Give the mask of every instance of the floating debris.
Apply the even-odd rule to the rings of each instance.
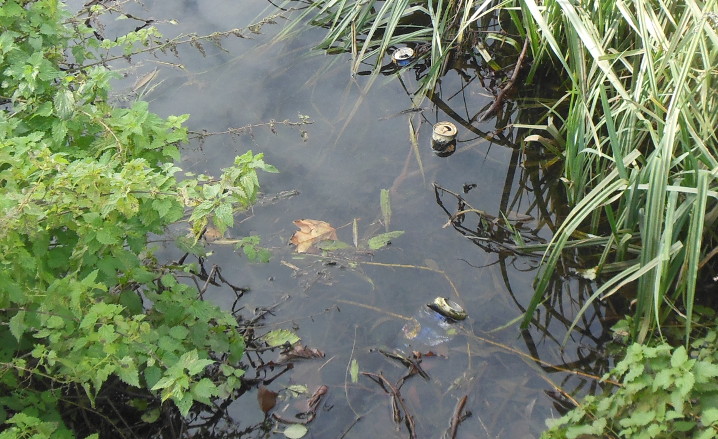
[[[432,141],[432,148],[436,154],[443,158],[454,153],[456,146],[456,136],[458,131],[455,125],[450,122],[438,122],[433,126]]]
[[[399,67],[403,67],[409,65],[413,61],[414,57],[414,50],[408,47],[404,47],[398,49],[393,52],[392,57],[393,62]]]

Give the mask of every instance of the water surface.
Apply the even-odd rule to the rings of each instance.
[[[314,123],[300,128],[278,124],[274,130],[258,125],[249,134],[212,136],[185,146],[183,169],[214,174],[248,149],[261,153],[282,172],[259,176],[264,194],[297,191],[298,195],[239,214],[227,238],[257,234],[274,255],[268,264],[250,264],[242,253],[226,245],[215,245],[206,266],[218,265],[228,282],[250,289],[239,302],[247,319],[259,308],[279,304],[256,332],[279,328],[295,329],[303,344],[324,351],[325,358],[297,361],[293,368],[267,385],[276,392],[291,385],[329,386],[329,394],[309,427],[309,438],[408,437],[406,424],[393,421],[389,394],[365,375],[352,383],[350,368],[355,359],[360,371],[383,375],[393,384],[408,371],[376,350],[402,348],[401,329],[407,319],[438,295],[460,302],[470,316],[454,339],[434,350],[440,355],[421,362],[431,380],[413,376],[400,388],[419,437],[440,437],[447,428],[457,402],[466,395],[470,416],[459,426],[457,438],[527,438],[539,436],[545,420],[558,414],[548,394],[557,386],[570,390],[591,388],[595,383],[542,367],[509,349],[539,357],[550,364],[570,363],[590,356],[604,329],[598,317],[582,323],[583,331],[572,336],[563,351],[560,346],[569,322],[592,285],[573,276],[557,279],[556,294],[529,330],[521,333],[516,322],[533,293],[532,283],[541,259],[498,252],[484,242],[468,239],[448,225],[449,218],[437,203],[433,183],[462,196],[470,206],[496,216],[508,210],[536,218],[526,226],[536,228],[536,239],[550,240],[553,206],[543,197],[552,183],[548,174],[522,166],[526,157],[512,139],[519,134],[507,128],[494,143],[460,125],[457,153],[441,159],[430,150],[431,124],[453,118],[425,99],[422,112],[389,117],[409,108],[416,79],[411,71],[379,77],[367,91],[368,76],[350,76],[350,56],[321,54],[310,49],[323,33],[307,25],[291,39],[272,41],[286,21],[278,17],[277,24],[263,26],[261,35],[246,31],[246,39],[229,38],[222,42],[224,50],[204,43],[205,56],[191,47],[180,48],[178,57],[136,60],[122,86],[157,68],[156,88],[146,95],[153,110],[163,115],[191,113],[190,130],[213,132],[276,120],[300,121],[300,115],[309,116]],[[186,2],[147,1],[138,11],[159,18],[175,18],[179,24],[159,24],[168,37],[181,32],[203,34],[245,27],[275,12],[265,0]],[[326,221],[338,229],[338,238],[351,246],[330,257],[297,254],[288,241],[296,229],[292,221],[304,218]],[[454,70],[443,77],[439,96],[451,110],[468,120],[491,103],[492,95],[476,81],[471,82]],[[227,407],[233,423],[225,427],[246,437],[281,434],[282,424],[269,433],[251,429],[265,417],[249,393]],[[380,190],[389,189],[392,213],[389,229],[406,232],[384,249],[368,251],[365,240],[386,230],[380,208]],[[204,297],[231,309],[237,296],[227,287],[209,290]],[[496,132],[496,119],[470,125],[481,133]],[[289,399],[274,409],[287,418],[296,411]],[[247,371],[250,377],[271,378],[278,370]],[[360,248],[353,248],[352,223],[356,218]],[[418,151],[409,137],[410,126],[417,130]],[[445,208],[456,211],[456,199],[445,197]],[[279,353],[264,353],[264,361],[274,360]]]

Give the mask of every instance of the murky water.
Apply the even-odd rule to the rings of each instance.
[[[319,54],[309,50],[322,33],[306,25],[295,37],[273,44],[271,39],[286,21],[279,19],[277,24],[264,26],[260,35],[246,31],[247,39],[224,39],[223,51],[206,42],[206,57],[191,47],[179,48],[180,56],[136,61],[123,87],[157,67],[156,88],[146,95],[154,111],[164,115],[190,113],[191,130],[213,132],[271,121],[300,121],[299,114],[309,116],[314,123],[299,128],[277,124],[274,132],[259,125],[250,134],[210,136],[185,148],[183,168],[214,174],[247,149],[264,152],[266,161],[276,166],[282,173],[260,175],[265,194],[297,190],[297,196],[258,206],[246,215],[240,215],[228,238],[257,234],[274,255],[270,264],[252,264],[230,246],[216,245],[206,267],[217,264],[228,282],[251,289],[239,302],[248,318],[258,308],[279,304],[256,332],[279,328],[295,329],[304,345],[323,351],[325,358],[296,361],[293,369],[266,385],[275,392],[290,385],[329,386],[329,392],[309,427],[308,437],[328,438],[408,437],[406,423],[393,421],[391,394],[364,374],[353,383],[350,371],[354,359],[360,372],[383,375],[393,385],[408,369],[376,350],[402,347],[401,330],[406,320],[439,294],[462,304],[469,316],[453,340],[434,349],[438,356],[425,358],[421,364],[431,380],[413,376],[399,390],[419,438],[440,437],[447,429],[458,400],[467,395],[466,409],[472,414],[459,425],[457,438],[537,438],[546,419],[557,415],[553,400],[545,393],[557,386],[570,391],[589,388],[596,383],[549,369],[511,350],[535,356],[550,364],[569,364],[588,357],[605,330],[599,318],[584,322],[562,351],[559,346],[582,298],[591,293],[591,285],[574,277],[557,278],[556,292],[530,329],[522,333],[516,322],[533,293],[532,283],[541,259],[510,254],[480,239],[470,239],[450,227],[448,214],[437,204],[433,183],[462,196],[469,206],[495,216],[508,211],[533,217],[525,226],[535,230],[535,239],[550,239],[554,199],[549,198],[552,182],[548,174],[522,167],[527,158],[512,141],[516,131],[507,128],[491,143],[482,134],[496,131],[496,120],[459,126],[457,153],[445,158],[435,156],[429,145],[432,123],[450,119],[447,110],[468,121],[492,101],[471,70],[448,72],[441,84],[442,110],[426,99],[423,112],[389,117],[411,107],[409,92],[417,86],[412,72],[382,76],[366,92],[367,76],[350,77],[348,56]],[[203,34],[247,26],[274,12],[265,0],[186,2],[146,1],[141,12],[156,18],[177,19],[178,25],[159,24],[168,37],[180,32]],[[304,218],[326,221],[338,229],[338,238],[351,246],[332,257],[298,255],[288,241],[296,229],[292,221]],[[237,437],[281,436],[282,424],[267,432],[257,428],[264,416],[250,393],[226,408],[234,423],[225,427]],[[368,251],[365,240],[387,229],[381,223],[380,190],[389,189],[392,213],[389,229],[406,232],[384,249]],[[210,289],[204,297],[230,308],[236,296],[229,288]],[[281,402],[275,410],[287,418],[297,411],[291,400]],[[445,208],[453,213],[459,209],[457,199],[442,192]],[[250,377],[272,378],[279,370],[248,371]],[[357,219],[359,249],[353,246],[352,222]],[[468,214],[463,225],[476,233],[476,219]],[[413,127],[419,140],[416,150],[409,134]],[[589,361],[587,368],[603,366]]]

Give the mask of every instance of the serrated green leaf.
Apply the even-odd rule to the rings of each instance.
[[[673,353],[671,357],[671,365],[674,369],[684,365],[688,358],[687,352],[684,346],[679,346]]]
[[[143,373],[145,380],[147,386],[152,390],[157,385],[160,380],[162,376],[162,372],[160,368],[156,366],[152,365],[144,369]]]
[[[189,331],[186,327],[182,326],[173,326],[169,331],[169,335],[174,338],[178,340],[183,340],[188,336],[189,332]]]
[[[24,320],[26,312],[21,310],[16,313],[9,321],[9,328],[12,335],[13,335],[19,342],[27,327]]]
[[[269,332],[262,337],[268,345],[274,347],[283,345],[287,343],[291,345],[299,341],[300,339],[294,332],[284,329],[277,329]]]
[[[234,222],[232,205],[230,203],[224,202],[217,207],[214,212],[214,222],[216,226],[220,233],[224,233],[227,229],[233,226]]]
[[[696,378],[696,381],[702,383],[709,381],[713,378],[718,377],[718,364],[714,364],[706,361],[697,361],[694,366],[693,370]]]
[[[116,235],[115,230],[108,228],[102,228],[96,232],[96,237],[97,241],[104,245],[109,245],[116,244],[119,240],[118,236]]]
[[[292,424],[285,429],[283,433],[287,438],[292,439],[299,439],[305,436],[308,431],[307,427],[301,424]]]
[[[70,90],[65,89],[63,90],[59,90],[55,95],[54,99],[54,103],[55,111],[58,117],[62,119],[68,119],[73,115],[74,111],[75,98],[73,94]]]
[[[204,371],[205,368],[215,363],[215,361],[207,359],[200,359],[191,364],[188,368],[188,375],[196,375]]]
[[[701,413],[701,423],[705,426],[709,426],[715,424],[718,420],[718,408],[712,407],[704,409]]]
[[[127,356],[122,358],[116,368],[115,372],[120,379],[127,384],[132,385],[130,386],[140,387],[139,376],[137,366],[136,366],[132,357]]]
[[[374,236],[368,240],[368,245],[370,249],[375,250],[382,248],[390,244],[391,240],[395,238],[399,237],[404,234],[404,231],[393,231]]]
[[[218,389],[216,385],[208,378],[202,378],[201,380],[191,385],[191,392],[195,400],[201,402],[205,404],[210,404],[210,399],[218,394]]]
[[[167,198],[157,198],[152,201],[152,206],[157,212],[161,218],[167,215],[173,207],[175,203],[171,199]]]
[[[240,336],[238,336],[231,340],[230,339],[229,351],[230,351],[228,360],[233,363],[238,363],[242,359],[245,349],[245,340]]]
[[[150,389],[151,391],[161,390],[169,387],[177,381],[176,377],[172,376],[164,376],[155,383]]]
[[[180,413],[183,417],[187,416],[192,405],[194,401],[193,396],[189,393],[185,393],[180,397],[173,397],[173,400],[178,409]]]
[[[65,325],[65,319],[59,316],[55,315],[54,316],[50,316],[45,323],[45,327],[53,329],[63,328]]]
[[[197,242],[192,238],[184,236],[180,236],[175,239],[175,243],[178,248],[183,251],[200,257],[206,257],[208,253],[206,249],[201,244]]]

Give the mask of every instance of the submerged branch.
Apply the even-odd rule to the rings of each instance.
[[[526,55],[529,41],[528,36],[524,42],[523,48],[518,58],[512,75],[507,83],[500,91],[496,97],[494,102],[484,114],[479,118],[479,122],[483,122],[499,110],[509,92],[511,92],[515,86],[523,63]]]

